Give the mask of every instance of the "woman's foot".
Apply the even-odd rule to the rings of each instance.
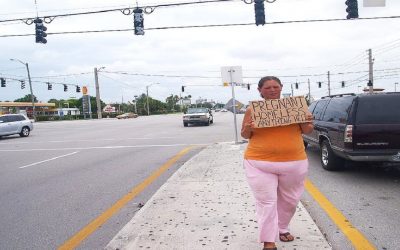
[[[285,232],[287,233],[280,233],[279,235],[280,241],[285,242],[289,242],[294,240],[293,234],[292,236],[289,232]]]
[[[277,250],[275,243],[276,242],[264,242],[264,245],[263,250]]]

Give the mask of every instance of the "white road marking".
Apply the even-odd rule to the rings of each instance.
[[[173,139],[178,137],[159,137],[155,138],[147,137],[138,137],[136,138],[123,138],[101,139],[97,139],[77,140],[63,140],[47,141],[31,142],[33,141],[25,142],[27,141],[21,142],[1,142],[0,145],[3,144],[7,145],[18,144],[31,144],[50,143],[56,143],[75,142],[88,142],[93,141],[97,142],[100,141],[117,141],[130,140],[142,140],[161,139]]]
[[[80,150],[101,149],[115,149],[134,148],[138,148],[159,147],[166,147],[187,146],[206,146],[210,144],[171,144],[169,145],[141,145],[121,146],[112,146],[92,147],[85,147],[65,148],[51,148],[31,149],[21,149],[11,150],[13,149],[7,150],[1,150],[0,148],[0,152],[18,152],[39,151],[44,151],[73,150]]]
[[[46,162],[54,160],[60,158],[64,157],[78,153],[78,151],[74,152],[67,154],[55,157],[45,160],[34,163],[20,167],[19,168],[21,169],[36,165]]]

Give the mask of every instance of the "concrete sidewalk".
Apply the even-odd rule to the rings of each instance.
[[[243,250],[262,249],[262,244],[257,242],[257,227],[253,197],[246,181],[242,165],[243,152],[247,144],[237,145],[233,143],[217,143],[209,146],[188,161],[175,173],[135,215],[132,219],[114,238],[106,247],[107,250],[126,249],[163,249],[168,250],[175,249],[190,250],[203,249],[224,249]],[[292,242],[285,243],[277,242],[278,249],[313,249],[318,250],[331,248],[303,206],[300,203],[290,226],[292,234],[297,238]]]

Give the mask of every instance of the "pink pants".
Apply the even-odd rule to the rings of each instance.
[[[293,161],[287,162],[273,162],[250,160],[245,159],[244,162],[245,173],[250,187],[256,200],[256,210],[259,233],[259,238],[260,242],[274,242],[278,240],[279,233],[285,233],[289,231],[289,223],[295,212],[297,205],[304,190],[304,182],[308,169],[308,160]]]

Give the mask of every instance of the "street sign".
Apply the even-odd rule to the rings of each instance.
[[[88,90],[86,86],[83,86],[82,89],[82,93],[83,95],[87,95]]]
[[[385,0],[364,0],[363,3],[363,7],[385,7]]]
[[[221,74],[223,86],[229,86],[229,83],[234,83],[235,86],[240,86],[243,82],[242,71],[242,67],[240,66],[224,66],[226,67],[221,67]]]

